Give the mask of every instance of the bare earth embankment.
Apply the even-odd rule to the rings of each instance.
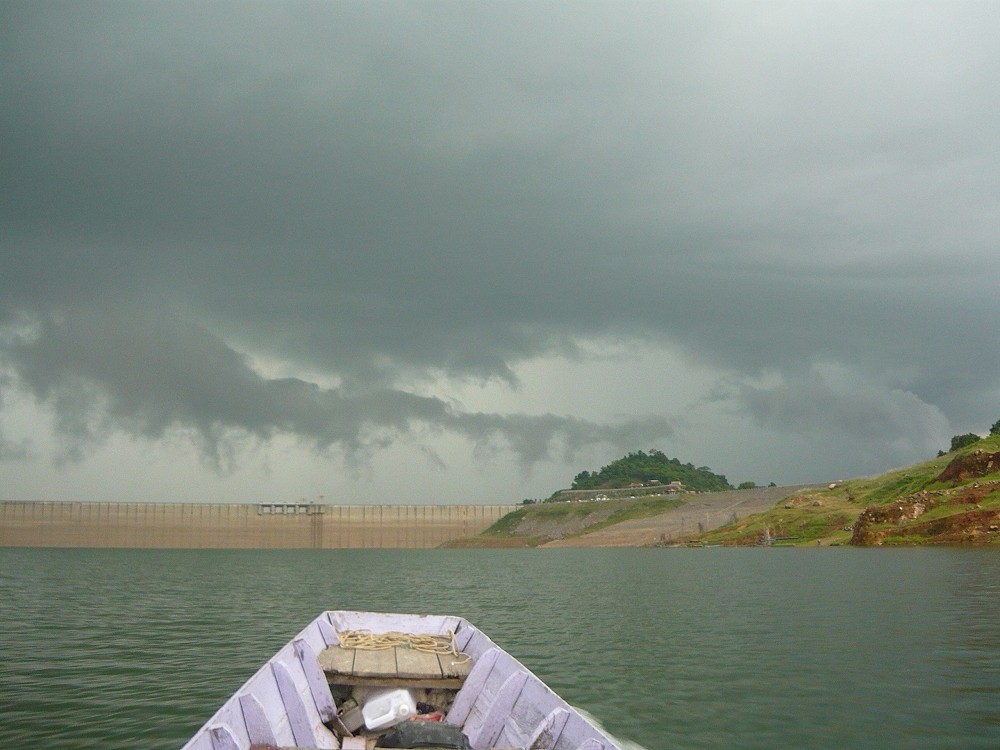
[[[814,489],[822,485],[798,485],[794,486],[769,487],[708,493],[691,496],[685,504],[656,516],[634,519],[586,534],[554,540],[541,545],[545,547],[641,547],[674,542],[695,536],[752,514],[770,509],[781,500],[805,489]]]
[[[605,501],[548,503],[523,507],[508,515],[480,536],[455,541],[448,546],[477,547],[641,547],[676,543],[771,508],[784,498],[819,485],[796,485],[673,496],[653,496]]]

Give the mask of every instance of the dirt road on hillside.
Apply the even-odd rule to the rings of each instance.
[[[783,499],[801,490],[822,488],[826,485],[799,485],[793,486],[759,488],[699,494],[678,508],[653,517],[630,520],[611,527],[578,537],[557,540],[541,545],[545,547],[640,547],[677,541],[727,524],[740,518],[770,509]]]

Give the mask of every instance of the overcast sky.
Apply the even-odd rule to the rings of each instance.
[[[253,502],[325,497],[328,502],[512,502],[548,494],[630,451],[654,449],[741,481],[799,483],[867,475],[932,457],[956,434],[988,431],[1000,406],[1000,2],[585,2],[113,3],[0,2],[0,499]]]

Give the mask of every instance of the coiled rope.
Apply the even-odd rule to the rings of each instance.
[[[453,656],[459,659],[455,664],[470,660],[469,656],[457,650],[454,632],[449,632],[445,635],[412,634],[393,631],[382,633],[374,633],[368,630],[346,630],[337,633],[341,647],[372,651],[385,650],[402,647],[428,653]]]

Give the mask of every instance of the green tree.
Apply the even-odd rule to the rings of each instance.
[[[741,490],[748,489],[752,489],[756,487],[756,483],[753,481],[745,481],[738,485],[737,489]]]
[[[969,445],[976,443],[981,439],[980,436],[973,433],[968,433],[966,434],[953,436],[951,440],[950,452],[953,452]]]
[[[1000,420],[997,420],[990,429],[990,435],[1000,435]]]
[[[633,452],[603,467],[598,472],[582,471],[574,479],[571,489],[599,489],[622,488],[635,483],[647,484],[654,481],[667,484],[673,481],[680,481],[686,488],[702,491],[710,491],[732,489],[725,476],[713,473],[708,467],[703,466],[696,469],[692,463],[683,464],[677,459],[668,457],[658,450],[652,449],[648,453],[643,451]]]

